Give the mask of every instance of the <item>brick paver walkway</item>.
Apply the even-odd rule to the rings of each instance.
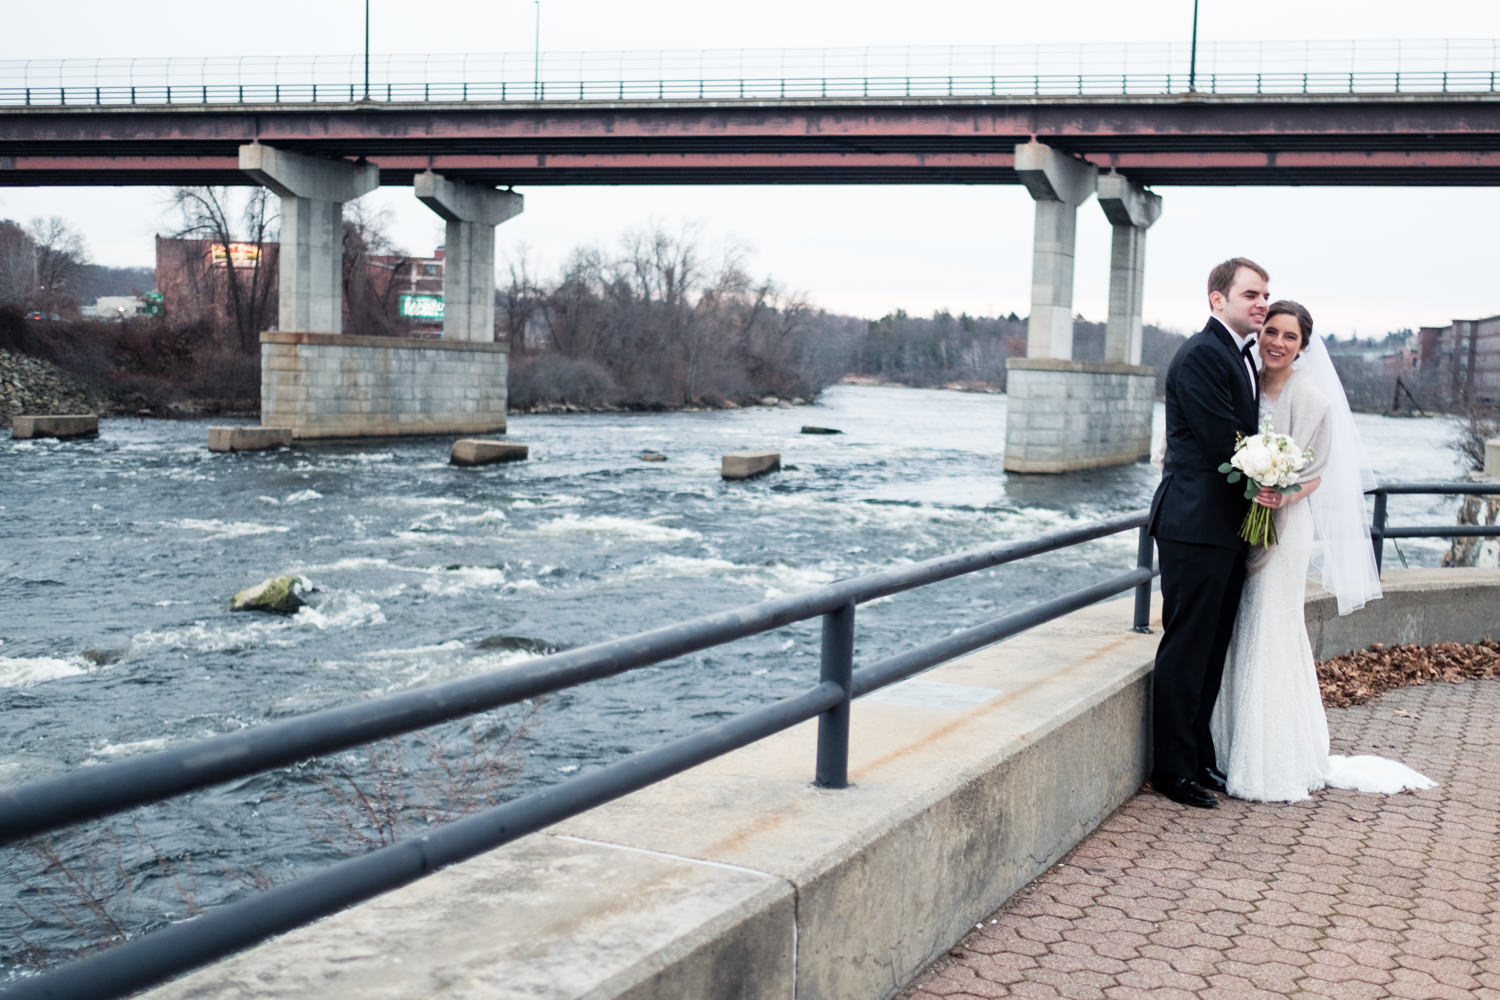
[[[1386,797],[1327,789],[1301,804],[1260,804],[1223,798],[1217,810],[1188,809],[1147,791],[1135,796],[1067,857],[1024,889],[901,993],[902,1000],[1009,997],[1120,1000],[1217,1000],[1292,997],[1500,1000],[1500,679],[1399,689],[1363,706],[1328,711],[1334,753],[1376,753],[1401,759],[1441,783],[1435,789]]]

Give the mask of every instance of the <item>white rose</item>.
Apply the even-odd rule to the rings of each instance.
[[[1240,455],[1239,467],[1251,478],[1261,482],[1273,470],[1275,461],[1271,452],[1259,438],[1252,438],[1247,442]]]

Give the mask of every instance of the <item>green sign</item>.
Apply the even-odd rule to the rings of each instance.
[[[145,314],[153,316],[164,314],[164,301],[162,293],[155,291],[145,293],[143,297],[145,302]]]
[[[402,294],[399,298],[398,309],[399,315],[405,318],[440,321],[444,314],[444,301],[442,296],[421,294]]]

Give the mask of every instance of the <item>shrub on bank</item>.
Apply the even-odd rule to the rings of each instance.
[[[259,354],[245,352],[201,324],[174,324],[161,317],[135,317],[119,320],[31,321],[15,307],[0,307],[0,348],[48,362],[79,380],[105,413],[149,413],[153,415],[196,415],[256,413],[259,399]]]

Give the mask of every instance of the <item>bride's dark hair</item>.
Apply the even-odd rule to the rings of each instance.
[[[1267,310],[1266,321],[1277,315],[1288,315],[1295,319],[1300,326],[1302,343],[1299,352],[1306,349],[1311,339],[1313,330],[1313,319],[1304,305],[1292,300],[1279,300],[1270,304]]]

